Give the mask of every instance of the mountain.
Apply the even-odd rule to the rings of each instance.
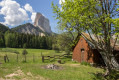
[[[6,33],[4,32],[8,30],[9,30],[21,33],[30,34],[37,35],[41,36],[52,35],[52,33],[49,21],[47,18],[40,13],[37,13],[35,19],[34,24],[28,23],[21,25],[18,26],[14,28],[10,29],[2,24],[0,24],[0,32]]]
[[[44,32],[51,34],[52,33],[49,21],[49,19],[48,19],[40,13],[37,13],[35,18],[34,25],[35,26],[42,30]]]
[[[20,25],[16,27],[11,29],[11,30],[16,32],[28,34],[32,34],[41,36],[45,36],[45,34],[42,30],[37,27],[36,27],[30,23],[25,23],[27,24]]]
[[[6,31],[10,30],[8,27],[0,23],[0,31],[1,33],[5,33]]]
[[[52,33],[49,21],[47,18],[40,13],[37,13],[35,18],[34,25],[30,23],[27,23],[16,27],[11,29],[13,31],[20,32],[18,33],[32,34],[42,36],[49,35],[53,34]]]

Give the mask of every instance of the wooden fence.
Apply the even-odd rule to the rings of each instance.
[[[67,54],[59,55],[49,56],[45,56],[41,53],[42,58],[42,62],[46,62],[44,61],[47,60],[52,61],[56,59],[61,59],[65,57],[69,58],[68,57],[73,55],[71,54]]]

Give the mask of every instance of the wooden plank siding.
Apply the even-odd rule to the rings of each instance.
[[[73,54],[72,59],[79,62],[83,62],[84,61],[85,62],[94,63],[98,61],[99,61],[98,52],[95,53],[95,50],[91,49],[87,42],[86,41],[83,37],[81,37],[78,42],[73,51]]]

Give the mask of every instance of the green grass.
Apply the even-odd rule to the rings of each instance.
[[[15,73],[20,73],[19,71],[21,70],[22,71],[22,75],[14,76],[11,78],[10,76],[10,79],[21,80],[24,78],[27,78],[29,80],[94,80],[92,79],[96,80],[100,80],[100,77],[99,79],[93,74],[99,73],[103,73],[104,71],[103,69],[91,67],[89,66],[80,65],[80,63],[73,62],[72,63],[71,58],[65,58],[61,60],[65,61],[65,64],[58,64],[57,61],[52,62],[48,62],[48,61],[44,63],[42,63],[41,57],[41,53],[42,51],[43,55],[48,55],[46,56],[50,55],[51,56],[56,55],[60,55],[64,53],[64,52],[59,53],[55,53],[55,51],[53,50],[36,49],[27,49],[28,52],[27,57],[27,63],[24,63],[22,62],[24,59],[23,55],[21,54],[23,49],[11,48],[6,48],[9,50],[15,50],[19,52],[20,52],[19,57],[19,61],[17,64],[16,58],[16,54],[11,52],[0,52],[0,63],[3,63],[1,64],[0,65],[0,78],[1,78],[5,79],[6,77],[4,76],[9,75]],[[48,64],[54,64],[58,65],[63,68],[59,70],[51,70],[42,68],[42,66],[46,65]],[[10,62],[8,63],[4,63],[3,57],[6,53],[7,54],[9,58]],[[33,53],[35,56],[35,62],[33,62]],[[33,76],[26,75],[30,72]],[[5,51],[7,49],[5,48],[1,49]]]

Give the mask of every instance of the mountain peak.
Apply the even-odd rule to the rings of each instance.
[[[38,12],[36,15],[34,23],[34,26],[38,27],[40,29],[44,32],[48,33],[52,33],[51,28],[49,24],[49,19],[48,19],[40,13]]]
[[[25,23],[27,24],[19,25],[18,27],[12,28],[12,30],[20,33],[30,34],[42,36],[46,36],[45,35],[42,30],[41,30],[30,23]]]

